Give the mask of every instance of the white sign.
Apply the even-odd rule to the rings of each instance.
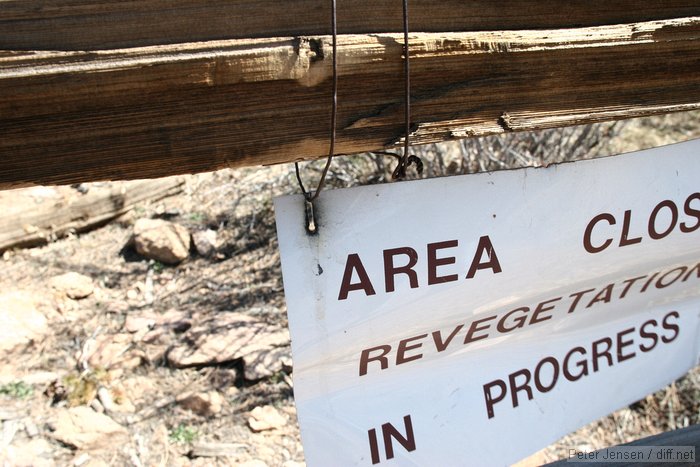
[[[621,156],[537,168],[380,185],[324,192],[315,203],[319,234],[306,235],[302,196],[281,197],[275,202],[294,363],[294,391],[307,462],[311,466],[348,465],[475,465],[510,464],[544,447],[573,430],[663,387],[696,365],[700,356],[700,140]]]

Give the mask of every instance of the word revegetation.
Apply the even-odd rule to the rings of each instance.
[[[376,371],[386,370],[392,365],[401,365],[424,358],[429,353],[439,353],[494,336],[503,335],[551,320],[556,315],[567,316],[581,309],[587,309],[616,300],[622,300],[634,294],[643,294],[651,288],[662,289],[673,285],[686,283],[692,277],[700,280],[700,262],[692,266],[680,266],[673,269],[635,277],[601,287],[581,290],[565,296],[560,296],[549,299],[532,306],[522,306],[474,320],[467,323],[457,323],[451,328],[434,330],[402,339],[395,343],[386,343],[364,349],[360,352],[359,365],[359,376],[364,376],[372,369]]]

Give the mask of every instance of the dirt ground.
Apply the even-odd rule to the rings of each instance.
[[[1,259],[0,292],[13,295],[16,304],[36,309],[47,321],[29,341],[5,350],[0,369],[0,459],[4,465],[127,465],[144,466],[197,465],[296,466],[304,463],[293,399],[292,367],[288,362],[288,339],[231,356],[174,365],[172,357],[179,349],[205,346],[222,335],[239,338],[231,326],[221,331],[216,323],[248,319],[282,336],[287,322],[272,204],[273,196],[299,191],[290,165],[186,176],[183,193],[152,203],[144,203],[101,228],[55,240],[44,246],[6,251]],[[570,447],[596,449],[700,422],[700,370],[696,369],[674,384],[562,439],[530,460],[531,465],[562,458]],[[558,151],[584,157],[614,154],[700,137],[700,112],[633,120],[615,126],[614,135],[581,151],[577,137],[559,143]],[[187,259],[173,267],[137,254],[132,239],[134,223],[142,218],[162,219],[184,226],[191,233],[213,230],[216,236],[216,250],[205,258],[193,248]],[[499,168],[497,153],[488,167],[464,156],[483,149],[471,143],[439,145],[424,150],[430,176]],[[329,176],[333,187],[385,181],[391,167],[363,155],[336,161]],[[89,277],[93,291],[83,298],[72,298],[53,279],[71,271]],[[92,420],[99,428],[81,434],[82,406],[121,425],[113,428],[104,418]],[[5,197],[30,197],[39,205],[52,192],[30,189],[5,193]],[[534,153],[520,157],[520,165],[550,162]],[[318,162],[303,172],[309,178],[318,176]],[[593,135],[612,130],[610,125],[592,126]],[[497,137],[481,139],[481,145],[493,147]],[[92,185],[73,188],[76,198]],[[260,358],[263,366],[252,372],[253,359]],[[558,154],[547,154],[553,160],[561,160]],[[212,457],[212,451],[227,454]]]

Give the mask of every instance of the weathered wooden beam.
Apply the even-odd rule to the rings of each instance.
[[[330,2],[320,0],[13,0],[0,0],[0,50],[96,50],[228,39],[323,35],[329,33]],[[510,0],[503,2],[488,0],[409,0],[411,30],[419,32],[452,32],[573,28],[700,16],[700,2],[693,0],[570,0],[563,4],[558,0]],[[343,34],[360,34],[402,32],[402,2],[397,0],[347,0],[337,2],[339,32]]]
[[[323,156],[327,150],[331,91],[330,40],[328,36],[228,40],[99,51],[0,52],[0,158],[0,187],[163,176],[235,166],[271,164]],[[411,34],[414,143],[529,129],[537,129],[665,112],[700,108],[700,16],[616,25],[571,28]],[[402,137],[402,40],[400,34],[340,35],[339,40],[339,97],[338,152],[347,153],[395,147]]]
[[[102,225],[134,208],[137,203],[148,201],[156,201],[180,192],[185,182],[179,177],[156,180],[144,180],[113,184],[109,186],[93,186],[86,194],[75,197],[62,196],[52,199],[44,199],[42,204],[33,203],[29,192],[22,196],[12,196],[10,192],[0,193],[0,210],[2,217],[0,224],[0,252],[10,248],[43,244],[71,233],[83,232]]]

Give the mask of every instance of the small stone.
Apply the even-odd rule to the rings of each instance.
[[[123,228],[127,228],[132,226],[136,220],[136,216],[133,210],[130,210],[115,219],[116,223]]]
[[[253,409],[248,420],[248,423],[251,429],[255,432],[278,429],[286,425],[287,420],[275,407],[268,405],[266,406],[259,406]]]
[[[129,351],[132,344],[132,337],[127,334],[115,334],[113,335],[100,335],[96,337],[92,352],[88,358],[89,365],[94,368],[110,368],[118,366],[122,368],[134,368],[139,366],[142,362],[143,355],[135,350]]]
[[[46,371],[37,371],[39,372],[30,373],[26,375],[21,378],[26,384],[33,385],[45,385],[50,383],[60,378],[59,374],[54,372]]]
[[[212,416],[220,413],[223,407],[224,399],[217,391],[210,391],[202,393],[186,394],[178,398],[178,402],[182,407],[202,416]]]
[[[244,363],[244,374],[247,379],[254,380],[269,376],[291,364],[288,330],[272,326],[260,320],[241,313],[222,313],[217,316],[215,321],[191,328],[183,340],[168,352],[168,361],[177,368],[243,359]]]
[[[137,333],[141,331],[147,330],[153,327],[156,323],[155,317],[149,316],[135,316],[129,315],[126,319],[124,325],[124,329],[131,333]]]
[[[32,298],[28,293],[18,292],[9,292],[11,293],[0,294],[0,329],[0,351],[8,351],[18,346],[27,344],[33,340],[38,339],[48,331],[48,326],[46,318],[41,312],[37,310],[35,303]]]
[[[230,399],[234,399],[240,396],[240,389],[239,389],[235,386],[231,386],[226,388],[225,392],[226,396]]]
[[[149,345],[144,349],[146,361],[150,363],[159,365],[164,362],[165,355],[168,349],[169,345],[157,344]]]
[[[94,399],[90,402],[89,406],[96,412],[98,413],[102,413],[106,412],[104,407],[99,400],[95,399]]]
[[[162,326],[175,331],[176,332],[184,332],[192,326],[192,321],[189,317],[188,313],[183,311],[179,311],[175,309],[169,309],[162,315],[156,318],[157,325]]]
[[[124,393],[120,390],[114,391],[110,390],[105,387],[100,387],[97,392],[97,396],[105,411],[113,413],[132,413],[136,410],[131,402],[126,398]]]
[[[158,344],[162,345],[167,343],[168,334],[166,330],[158,327],[145,333],[140,339],[143,342],[149,344]]]
[[[211,256],[216,251],[217,245],[217,231],[210,229],[195,232],[192,236],[193,241],[196,250],[200,256],[207,257]]]
[[[128,431],[105,414],[100,414],[85,406],[80,406],[72,408],[60,410],[53,424],[54,430],[53,437],[62,442],[81,450],[91,451],[105,449],[112,449],[128,441]]]
[[[49,442],[40,438],[8,446],[3,452],[0,452],[0,465],[11,465],[15,467],[45,467],[54,466],[55,464],[52,458],[53,452],[52,448]]]
[[[36,424],[31,418],[26,418],[23,422],[25,433],[26,433],[28,437],[33,438],[39,435],[40,431],[39,432],[39,428]]]
[[[127,299],[131,300],[135,300],[138,298],[139,294],[138,290],[133,289],[129,289],[126,294]]]
[[[189,256],[190,242],[190,235],[186,228],[180,225],[167,221],[159,219],[147,219],[143,218],[138,220],[134,225],[134,232],[133,239],[136,250],[141,256],[158,261],[162,263],[174,265],[180,263]]]
[[[127,312],[129,308],[128,302],[120,301],[114,301],[108,303],[105,308],[105,312],[112,314],[123,314]]]
[[[214,387],[221,388],[225,388],[234,387],[237,382],[238,376],[238,371],[233,368],[216,368],[209,374],[209,380]]]
[[[70,272],[54,277],[49,281],[50,286],[60,292],[72,299],[82,299],[92,294],[94,290],[93,280],[89,277],[75,272]]]
[[[100,387],[97,391],[97,396],[105,410],[110,411],[114,411],[116,406],[109,390],[104,387]]]

